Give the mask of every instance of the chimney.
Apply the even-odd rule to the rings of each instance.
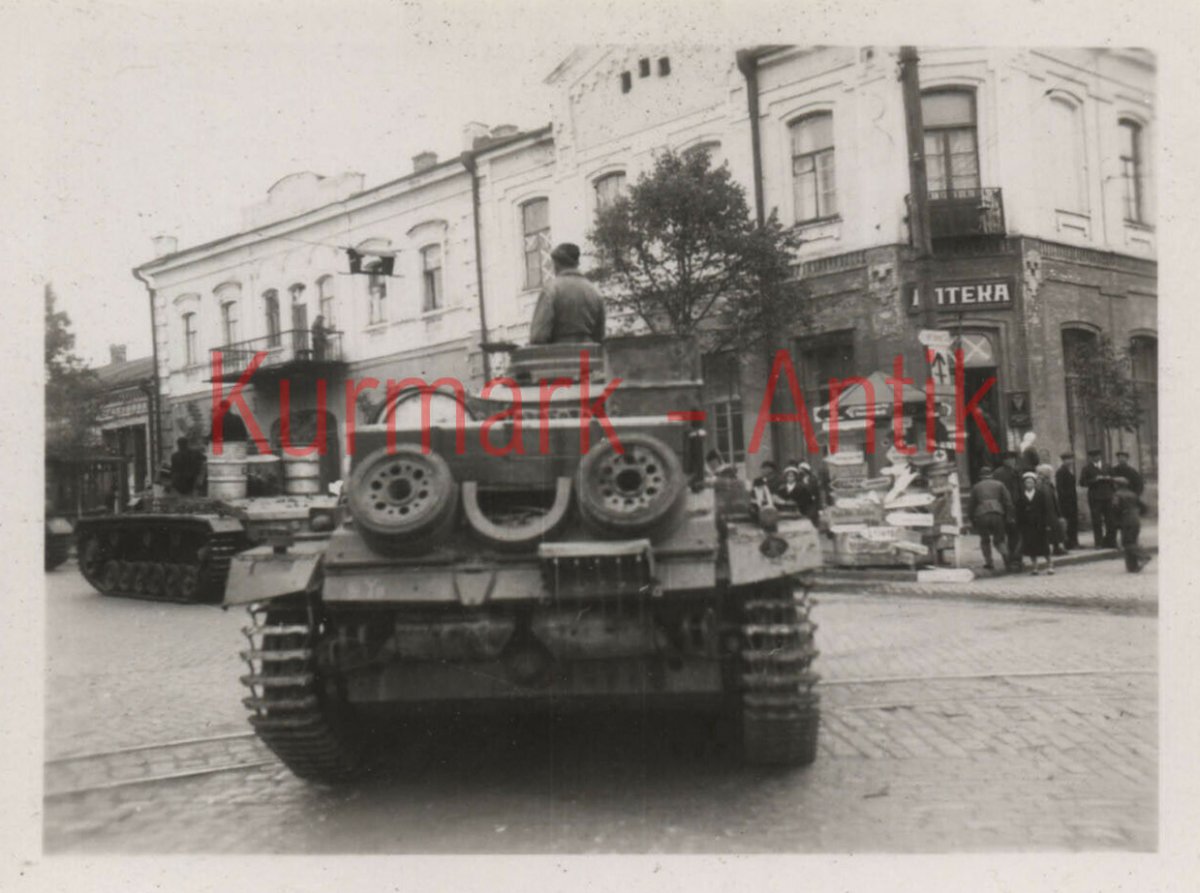
[[[157,235],[152,238],[154,253],[156,258],[162,257],[174,253],[177,249],[177,237],[166,235]]]
[[[424,151],[412,157],[413,168],[413,172],[416,173],[429,169],[437,164],[437,154],[430,151]]]
[[[127,348],[125,344],[113,344],[109,346],[111,363],[115,364],[126,362],[127,352]]]
[[[490,131],[490,135],[493,140],[497,140],[513,136],[519,133],[519,129],[516,125],[508,124],[494,126]]]
[[[487,125],[479,122],[468,122],[463,129],[463,147],[464,151],[472,151],[477,148],[481,142],[487,140],[489,129]]]

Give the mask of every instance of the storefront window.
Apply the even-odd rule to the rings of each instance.
[[[1099,343],[1096,333],[1086,329],[1064,329],[1062,335],[1068,432],[1071,449],[1077,455],[1084,455],[1088,449],[1104,449],[1104,436],[1099,423],[1089,417],[1081,395],[1081,378],[1076,370],[1079,357],[1086,351],[1095,349]]]
[[[1153,475],[1157,472],[1158,434],[1157,391],[1157,338],[1150,336],[1137,336],[1130,340],[1130,355],[1134,385],[1138,395],[1143,414],[1136,436],[1138,465],[1143,472]]]

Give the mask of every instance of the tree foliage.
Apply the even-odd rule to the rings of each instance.
[[[1132,374],[1132,367],[1128,351],[1117,348],[1107,334],[1092,342],[1081,345],[1071,362],[1071,372],[1075,380],[1076,391],[1086,417],[1105,430],[1137,431],[1144,412]]]
[[[599,211],[589,237],[596,251],[597,267],[592,276],[603,285],[617,314],[627,313],[640,320],[653,332],[699,337],[706,351],[761,346],[792,327],[800,314],[800,287],[793,277],[793,255],[800,242],[795,232],[780,225],[774,213],[761,227],[751,217],[744,190],[732,177],[727,164],[713,169],[707,153],[662,153],[649,173],[643,174],[625,195]]]
[[[56,297],[52,285],[47,284],[44,289],[45,313],[45,419],[46,451],[48,455],[68,455],[80,453],[96,444],[95,423],[100,410],[101,386],[94,372],[73,352],[75,339],[68,314],[56,309]]]

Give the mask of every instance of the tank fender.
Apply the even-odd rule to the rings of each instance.
[[[747,523],[728,523],[726,543],[731,584],[737,586],[799,574],[820,567],[822,563],[819,533],[808,519],[789,519],[779,523],[775,531],[767,531],[756,525]]]
[[[251,603],[315,589],[319,585],[321,560],[327,543],[323,541],[298,541],[280,551],[269,545],[249,549],[234,556],[231,561],[223,605],[227,606]]]

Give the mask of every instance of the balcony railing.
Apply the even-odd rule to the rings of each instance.
[[[266,354],[256,371],[272,371],[282,374],[310,369],[316,371],[328,364],[339,364],[344,362],[342,351],[342,331],[326,330],[323,337],[315,337],[310,329],[294,329],[211,349],[210,354],[221,354],[222,380],[238,378],[260,352]]]
[[[1002,191],[999,187],[961,189],[933,190],[929,191],[929,209],[931,233],[933,239],[943,239],[989,235],[1005,235],[1005,226]],[[910,195],[908,201],[910,221],[914,212]]]

